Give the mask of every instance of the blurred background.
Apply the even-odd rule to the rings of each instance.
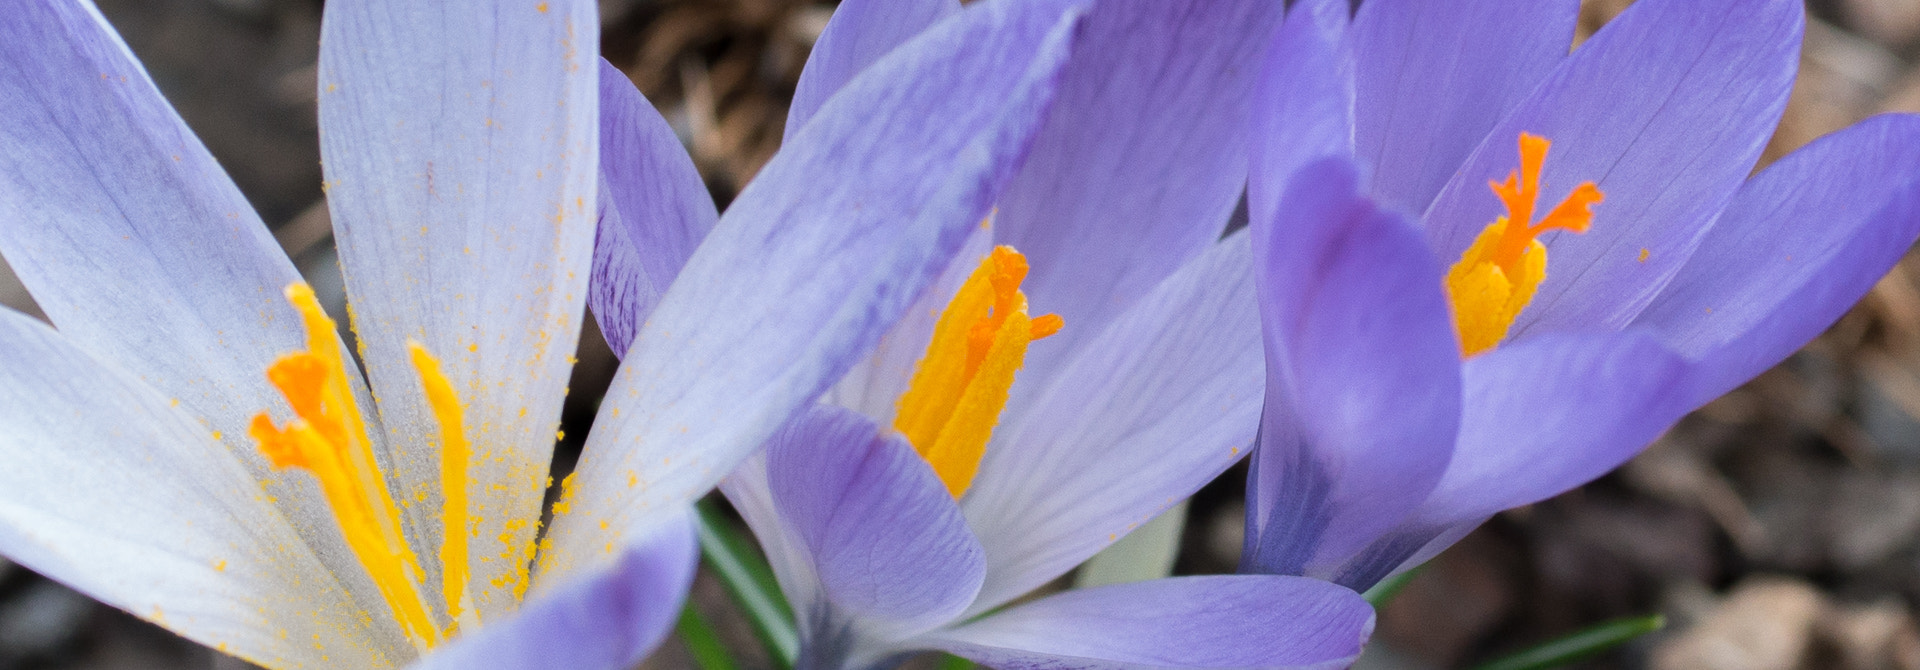
[[[1464,667],[1614,617],[1663,612],[1670,626],[1580,667],[1745,670],[1920,668],[1920,363],[1920,260],[1909,258],[1830,331],[1784,364],[1694,414],[1622,470],[1562,497],[1500,516],[1430,564],[1382,611],[1375,645],[1361,665],[1376,670]],[[342,300],[321,184],[314,112],[320,0],[97,0],[173,104],[218,158],[337,314]],[[603,51],[668,116],[723,206],[776,149],[794,81],[834,5],[818,0],[602,0]],[[1874,113],[1920,109],[1920,0],[1811,0],[1800,78],[1766,161]],[[243,668],[247,665],[203,649],[0,559],[0,668]],[[1237,468],[1194,498],[1175,570],[1186,573],[1230,572],[1239,558],[1244,471]],[[591,327],[581,345],[557,471],[568,470],[615,360]],[[693,601],[712,621],[739,621],[718,583],[702,574]],[[1632,0],[1586,0],[1581,36],[1604,24]],[[0,262],[0,303],[37,313],[24,290]],[[689,667],[685,651],[672,639],[647,667]],[[760,659],[749,632],[723,629],[749,667]]]

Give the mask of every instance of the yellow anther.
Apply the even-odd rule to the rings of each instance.
[[[1507,334],[1519,313],[1528,305],[1545,276],[1547,249],[1536,237],[1555,228],[1583,234],[1592,221],[1591,207],[1605,198],[1592,182],[1583,182],[1536,224],[1532,218],[1538,200],[1540,172],[1551,144],[1548,139],[1522,132],[1519,139],[1520,167],[1501,182],[1489,182],[1492,189],[1502,201],[1508,213],[1487,226],[1447,274],[1445,281],[1463,357],[1469,357],[1494,348]]]
[[[297,416],[281,430],[264,411],[254,417],[248,431],[275,469],[294,467],[309,471],[318,481],[344,537],[415,646],[425,650],[439,643],[440,635],[420,595],[422,574],[417,558],[401,533],[398,510],[374,458],[371,442],[352,392],[344,359],[335,336],[335,323],[323,312],[310,288],[303,284],[290,285],[285,294],[300,313],[307,331],[307,350],[282,357],[269,367],[267,377],[284,395]]]
[[[961,497],[970,485],[1030,342],[1057,333],[1065,322],[1055,314],[1029,318],[1026,298],[1019,288],[1029,270],[1025,258],[1011,247],[997,246],[964,283],[936,323],[935,332],[906,392],[900,396],[894,425],[931,465],[955,499]]]
[[[419,343],[409,341],[408,346],[412,363],[420,377],[425,394],[441,432],[442,543],[439,554],[442,576],[442,593],[448,618],[455,622],[449,630],[449,635],[473,605],[468,590],[469,550],[468,491],[471,451],[463,428],[463,409],[458,397],[436,359]]]

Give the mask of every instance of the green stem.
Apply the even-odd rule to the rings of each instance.
[[[766,561],[725,517],[711,498],[698,502],[699,536],[704,559],[737,603],[745,612],[756,635],[767,649],[775,664],[783,670],[792,668],[798,656],[799,646],[798,634],[789,608]]]
[[[1365,599],[1377,609],[1383,607],[1397,595],[1423,570],[1425,566],[1417,566],[1400,573],[1387,577],[1362,594]]]
[[[698,666],[702,670],[735,670],[736,665],[728,653],[726,647],[710,624],[695,608],[692,602],[688,602],[681,613],[677,627],[678,635]]]
[[[978,667],[969,660],[964,658],[948,654],[943,657],[939,662],[937,666],[938,670],[973,670]]]
[[[1613,620],[1479,666],[1476,670],[1542,670],[1559,667],[1600,653],[1643,635],[1663,628],[1665,624],[1664,616],[1656,615]]]

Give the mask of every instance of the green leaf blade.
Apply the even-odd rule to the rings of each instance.
[[[1645,616],[1613,620],[1519,652],[1477,667],[1476,670],[1544,670],[1558,667],[1599,654],[1641,636],[1664,628],[1666,622],[1664,616],[1656,614]]]

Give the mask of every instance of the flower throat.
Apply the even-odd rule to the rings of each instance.
[[[1547,249],[1537,236],[1552,229],[1584,234],[1592,220],[1591,206],[1601,202],[1605,195],[1590,181],[1579,184],[1569,195],[1537,223],[1531,223],[1539,195],[1540,172],[1551,144],[1546,138],[1522,132],[1519,139],[1520,167],[1501,182],[1488,182],[1508,213],[1486,227],[1448,272],[1444,283],[1464,359],[1494,349],[1507,335],[1519,313],[1529,304],[1546,273]]]

